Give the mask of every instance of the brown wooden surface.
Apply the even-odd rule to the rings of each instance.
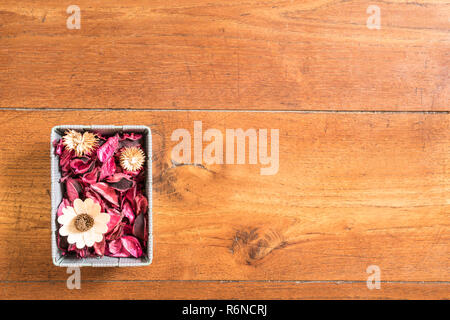
[[[95,2],[84,0],[66,4],[60,1],[0,1],[0,299],[76,299],[81,298],[150,299],[254,299],[358,298],[450,299],[450,213],[449,209],[450,93],[448,82],[450,38],[450,2],[443,0],[412,1],[276,1],[202,1],[198,0]],[[66,290],[66,269],[53,267],[50,256],[50,127],[63,124],[142,124],[152,127],[153,137],[154,264],[144,268],[82,268],[82,290]],[[171,161],[172,131],[184,127],[192,133],[194,120],[202,120],[204,129],[251,128],[280,129],[279,172],[272,176],[260,176],[261,165],[231,165],[177,166]],[[81,9],[81,30],[66,29],[67,5],[76,3]],[[368,290],[365,283],[369,264],[381,267],[381,290]],[[368,5],[381,7],[381,30],[369,30],[366,25]]]
[[[80,290],[68,290],[64,281],[46,283],[46,290],[42,290],[44,284],[35,282],[29,283],[7,283],[0,286],[3,298],[12,299],[86,299],[86,297],[94,297],[101,299],[184,299],[188,297],[192,299],[231,299],[241,298],[252,299],[281,299],[285,300],[296,299],[396,299],[400,297],[404,299],[441,299],[448,296],[450,289],[450,284],[418,283],[383,283],[381,290],[368,290],[365,283],[316,282],[308,283],[282,282],[269,283],[251,282],[185,282],[151,281],[153,282],[132,281],[124,283],[104,282],[100,281],[92,282],[82,282]]]
[[[6,297],[19,296],[22,288],[40,286],[47,289],[54,288],[56,280],[64,291],[65,270],[51,265],[50,252],[49,133],[52,126],[70,122],[108,124],[145,124],[152,128],[154,140],[154,259],[151,267],[120,269],[82,268],[82,280],[105,281],[104,286],[125,284],[128,288],[131,280],[164,280],[150,286],[173,286],[166,280],[246,280],[236,286],[279,286],[270,282],[259,284],[250,281],[284,280],[293,296],[319,296],[342,297],[335,290],[327,291],[327,283],[335,289],[340,280],[352,282],[344,287],[345,295],[384,297],[361,289],[367,277],[366,267],[373,264],[381,266],[383,280],[394,289],[385,295],[403,297],[402,283],[411,284],[417,294],[422,288],[425,297],[448,297],[449,262],[448,147],[450,140],[450,115],[436,114],[318,114],[256,113],[246,118],[239,112],[193,112],[63,111],[2,111],[0,132],[2,156],[0,163],[1,216],[0,251],[1,281],[12,290]],[[176,143],[169,140],[172,131],[178,128],[192,129],[193,120],[203,120],[203,128],[280,128],[280,170],[275,176],[260,176],[259,165],[172,166],[169,152]],[[303,290],[294,281],[319,280],[327,282]],[[221,285],[220,281],[205,285],[204,294],[211,297]],[[246,297],[233,290],[232,284],[222,296]],[[139,297],[155,297],[155,292],[141,292]],[[425,294],[438,286],[436,293]]]
[[[126,108],[183,109],[348,110],[449,110],[450,89],[448,83],[449,51],[450,47],[449,26],[450,6],[447,0],[405,1],[358,1],[316,0],[302,1],[280,0],[257,1],[227,0],[175,0],[121,1],[117,3],[85,0],[75,1],[81,9],[81,30],[66,29],[67,4],[57,0],[27,1],[2,0],[0,4],[0,73],[1,107],[31,108]],[[381,30],[369,30],[366,25],[368,6],[376,4],[381,8]]]

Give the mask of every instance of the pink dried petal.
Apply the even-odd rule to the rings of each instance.
[[[123,246],[130,254],[136,258],[138,258],[143,255],[143,251],[140,243],[135,237],[131,236],[124,236],[120,239],[121,241]]]
[[[106,178],[107,177],[114,175],[114,174],[116,170],[116,166],[114,157],[110,157],[109,159],[105,161],[100,169],[100,179],[98,180],[102,180]]]
[[[97,152],[98,158],[101,162],[104,162],[113,156],[114,153],[117,149],[119,145],[119,139],[118,134],[114,136],[109,138],[102,146],[98,148]]]
[[[121,139],[120,137],[119,148],[128,147],[136,147],[141,145],[142,139],[142,134],[137,134],[133,133],[127,134],[129,133],[125,133]]]
[[[135,199],[137,192],[137,187],[135,184],[135,186],[128,190],[125,194],[125,195],[122,200],[122,207],[125,200],[128,200],[131,204],[134,212],[136,208],[134,199]]]
[[[70,206],[70,201],[65,198],[64,198],[60,204],[57,210],[57,217],[61,216],[62,215],[63,215],[62,209],[63,209],[68,206]]]
[[[79,258],[84,258],[88,256],[88,252],[86,247],[82,249],[76,249],[78,259]]]
[[[115,190],[107,185],[107,184],[103,182],[99,182],[90,186],[96,192],[101,195],[104,199],[108,201],[112,204],[116,206],[119,206],[119,202],[118,196]]]
[[[129,202],[127,201],[125,201],[123,205],[122,212],[122,213],[128,220],[130,224],[133,224],[135,219],[135,216],[132,208]]]
[[[69,245],[67,241],[67,237],[64,237],[60,236],[59,232],[57,232],[57,245],[58,247],[61,251],[62,255],[66,255],[68,250]]]
[[[59,141],[57,140],[54,141],[53,144],[55,148],[55,154],[61,156],[65,147],[63,143],[63,141],[61,138]]]
[[[109,242],[108,245],[108,255],[114,257],[129,257],[130,255],[130,253],[124,248],[122,243],[120,239],[116,240],[114,240]]]
[[[117,173],[107,178],[106,181],[110,183],[116,183],[122,180],[123,179],[131,180],[131,177],[129,175],[122,173]]]
[[[92,171],[85,173],[81,178],[82,181],[87,184],[94,184],[97,182],[99,174],[99,170],[98,167],[94,167]]]
[[[95,254],[99,256],[103,256],[105,254],[106,244],[104,237],[101,242],[95,242],[93,247],[94,249]]]
[[[122,141],[127,139],[132,140],[137,140],[142,138],[142,134],[135,133],[131,132],[133,133],[124,133],[122,137],[119,139]]]
[[[92,199],[94,202],[98,203],[101,207],[101,211],[104,212],[105,210],[105,205],[104,201],[101,197],[100,195],[99,195],[94,191],[89,188],[86,188],[85,191],[85,199],[88,198]]]
[[[145,215],[141,215],[137,216],[133,225],[132,234],[138,238],[146,242],[148,238],[148,233],[147,220]]]
[[[70,161],[70,166],[75,174],[83,174],[87,172],[89,172],[93,170],[95,164],[94,162],[90,162],[90,158],[76,158]]]
[[[136,216],[140,215],[142,212],[143,214],[147,213],[148,207],[148,203],[147,199],[144,195],[140,194],[139,194],[135,197],[136,209]]]
[[[83,188],[79,182],[71,178],[70,178],[66,180],[66,192],[67,196],[71,203],[72,202],[76,199],[81,197],[80,196],[83,192]]]
[[[109,213],[110,219],[107,225],[108,229],[106,233],[107,234],[111,233],[115,228],[116,230],[117,225],[119,225],[122,220],[122,215],[116,210],[112,209],[108,209],[107,212],[108,215]]]
[[[132,235],[133,233],[133,226],[130,224],[126,224],[123,229],[123,233],[127,235]]]
[[[135,183],[131,178],[129,175],[122,173],[117,173],[105,180],[109,183],[107,184],[116,190],[117,190],[121,192],[127,191],[135,185]]]
[[[74,153],[65,149],[64,149],[60,157],[60,161],[59,163],[61,170],[63,173],[69,171],[70,169],[70,161],[74,155]]]
[[[121,238],[123,235],[123,229],[126,224],[127,223],[123,222],[116,225],[116,226],[112,231],[112,232],[105,236],[106,240],[115,240]]]

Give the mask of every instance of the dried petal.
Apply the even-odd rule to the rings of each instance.
[[[107,210],[107,212],[110,216],[110,219],[107,225],[108,229],[109,230],[105,233],[107,234],[111,233],[114,229],[115,230],[122,220],[122,216],[123,217],[118,211],[111,209]]]
[[[135,219],[135,216],[132,208],[129,202],[127,201],[125,201],[124,205],[123,203],[122,213],[128,220],[130,224],[133,224]]]
[[[99,194],[106,200],[110,202],[112,204],[119,207],[118,196],[115,190],[107,185],[106,183],[102,182],[98,182],[98,183],[91,185],[91,188]]]
[[[135,197],[136,207],[136,215],[140,215],[141,213],[146,214],[148,209],[148,203],[147,199],[144,195],[140,194],[139,194]]]
[[[57,217],[61,216],[62,214],[63,216],[63,212],[62,211],[65,207],[70,206],[70,202],[65,197],[60,204],[57,210]]]
[[[105,205],[104,201],[101,197],[101,196],[96,193],[96,192],[89,188],[86,188],[85,191],[85,198],[90,198],[100,205],[101,207],[101,211],[104,212],[105,210]]]
[[[140,243],[135,237],[131,236],[124,236],[120,239],[121,241],[123,246],[130,254],[136,258],[138,258],[143,255],[143,251]]]
[[[115,175],[108,178],[106,180],[111,187],[121,192],[127,191],[135,185],[135,182],[131,180],[131,178],[129,175],[121,173],[116,173]]]
[[[94,167],[92,171],[85,173],[81,178],[81,180],[85,183],[89,185],[91,184],[95,184],[98,181],[99,171],[98,167]]]
[[[109,138],[97,151],[98,159],[102,162],[104,162],[113,156],[119,145],[119,139],[118,134],[114,136]]]
[[[95,254],[99,256],[103,256],[105,254],[106,244],[105,238],[103,238],[101,242],[95,242],[93,247],[94,249]]]
[[[108,244],[108,255],[114,257],[128,257],[131,255],[130,254],[124,247],[121,240],[119,239],[111,241]]]
[[[145,215],[140,215],[136,217],[133,227],[132,232],[133,235],[142,240],[146,242],[148,238],[147,225]]]
[[[72,202],[76,199],[81,197],[79,196],[83,193],[83,189],[81,185],[78,181],[71,178],[70,178],[66,180],[66,192],[67,196],[71,203]]]
[[[124,133],[123,137],[120,140],[119,144],[119,148],[128,147],[140,147],[142,142],[142,134],[137,134],[133,133],[127,134],[129,133]]]
[[[110,157],[109,159],[104,162],[100,170],[100,179],[98,180],[102,180],[106,178],[107,177],[114,175],[114,174],[116,170],[116,166],[114,157]]]
[[[76,158],[70,161],[70,166],[75,174],[83,174],[87,172],[92,170],[94,167],[95,163],[90,161],[90,159],[88,158],[82,157],[84,158]]]
[[[74,153],[65,149],[64,149],[60,157],[60,161],[59,164],[61,169],[63,173],[69,171],[70,169],[70,161],[74,155]]]
[[[125,222],[121,222],[113,229],[111,233],[105,236],[106,240],[114,240],[118,239],[122,237],[124,232],[123,231],[124,227],[126,224]]]

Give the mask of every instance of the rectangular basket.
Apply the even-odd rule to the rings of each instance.
[[[102,267],[118,267],[145,266],[151,264],[153,253],[152,222],[152,139],[150,127],[144,126],[128,126],[94,125],[89,126],[79,125],[60,125],[52,128],[50,145],[51,167],[51,219],[52,241],[52,260],[54,265],[62,267],[79,267],[83,266]],[[63,256],[60,251],[57,245],[57,237],[58,227],[56,222],[57,216],[57,210],[63,198],[63,188],[59,181],[61,177],[61,173],[59,167],[59,159],[54,150],[53,141],[60,139],[68,129],[81,130],[94,130],[102,134],[109,135],[118,132],[133,132],[143,134],[144,140],[144,148],[147,156],[146,167],[147,172],[146,183],[146,188],[148,203],[148,237],[147,250],[141,258],[120,258],[104,256],[102,257],[89,257],[80,259],[76,257]]]

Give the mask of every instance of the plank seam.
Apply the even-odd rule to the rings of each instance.
[[[16,108],[0,107],[0,111],[22,111],[26,112],[43,111],[56,111],[60,112],[65,111],[100,111],[105,112],[118,111],[141,112],[209,112],[226,113],[224,112],[233,113],[287,113],[310,114],[332,114],[336,113],[349,114],[450,114],[450,111],[438,110],[434,111],[416,110],[313,110],[315,109],[307,110],[273,110],[265,109],[261,110],[229,109],[150,109],[146,108],[142,109],[128,108]]]
[[[367,283],[363,280],[94,280],[82,280],[82,282],[97,283],[131,283],[138,282],[142,283],[165,282],[171,282],[178,283],[176,282],[209,283],[282,283],[305,284],[316,284],[320,283],[325,284],[352,284]],[[33,283],[60,283],[68,281],[66,280],[16,280],[18,281],[10,280],[0,280],[0,283],[5,284],[11,284],[16,283],[20,284]],[[381,279],[380,283],[389,284],[450,284],[450,281],[388,281],[390,280],[382,281]]]

